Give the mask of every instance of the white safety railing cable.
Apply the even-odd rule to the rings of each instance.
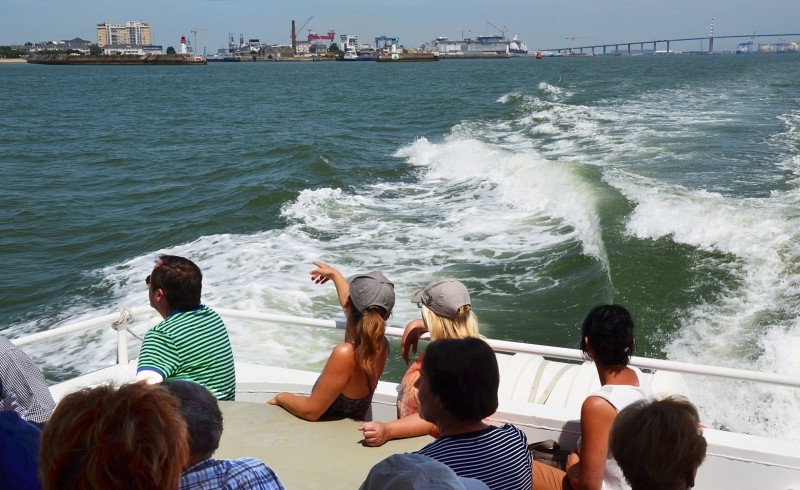
[[[148,305],[126,309],[121,308],[118,312],[71,324],[12,340],[15,345],[21,346],[60,337],[69,334],[111,325],[120,333],[118,337],[118,360],[127,362],[127,325],[136,321],[139,316],[153,316],[153,311]],[[730,368],[647,358],[632,357],[631,364],[641,368],[662,370],[686,374],[701,375],[772,384],[800,388],[800,377]],[[329,320],[220,308],[214,308],[220,315],[226,318],[327,328],[344,328],[344,321]],[[486,339],[487,343],[495,350],[507,352],[535,354],[547,357],[583,361],[583,356],[580,350],[500,340]],[[386,335],[401,338],[404,329],[395,327],[387,327]]]

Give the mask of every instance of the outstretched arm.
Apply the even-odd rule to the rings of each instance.
[[[361,425],[358,430],[362,431],[364,436],[364,440],[367,446],[378,447],[390,440],[421,436],[429,434],[435,429],[435,425],[422,419],[418,414],[413,414],[387,423],[377,422],[366,422]]]
[[[416,355],[419,341],[422,334],[429,332],[427,327],[422,319],[416,319],[408,323],[404,331],[401,342],[401,355],[408,366],[410,359],[410,350]]]
[[[314,261],[313,264],[318,268],[310,272],[312,281],[318,284],[324,284],[331,280],[332,280],[336,288],[338,297],[340,304],[346,313],[346,307],[349,296],[349,285],[347,281],[339,271],[328,265],[319,261]]]
[[[280,393],[267,402],[272,405],[279,405],[294,415],[305,420],[315,421],[320,418],[342,392],[349,382],[355,367],[355,358],[352,345],[348,343],[340,343],[333,350],[310,396],[298,395],[286,392]]]

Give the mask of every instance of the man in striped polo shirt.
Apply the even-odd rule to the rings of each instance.
[[[220,400],[233,400],[235,396],[235,373],[233,355],[227,330],[222,320],[216,312],[200,303],[202,276],[200,269],[190,259],[163,254],[145,281],[148,286],[150,305],[165,319],[146,333],[142,343],[137,372],[137,379],[144,379],[151,383],[158,383],[166,379],[185,379],[201,384]]]

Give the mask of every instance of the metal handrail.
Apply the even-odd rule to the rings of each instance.
[[[639,357],[633,356],[630,364],[641,368],[661,370],[685,374],[708,376],[763,383],[800,388],[800,377],[773,373],[768,373],[732,368]],[[148,306],[141,306],[128,309],[121,308],[117,312],[63,326],[11,340],[17,347],[92,329],[101,326],[113,325],[114,329],[118,331],[118,363],[127,365],[127,337],[128,325],[135,322],[136,317],[154,311]],[[225,318],[232,318],[315,327],[344,329],[344,321],[272,314],[215,307],[215,311]],[[582,361],[584,357],[581,350],[491,339],[484,339],[495,350],[507,352],[535,354],[555,358]],[[402,337],[404,329],[395,327],[386,327],[386,335],[393,337]]]

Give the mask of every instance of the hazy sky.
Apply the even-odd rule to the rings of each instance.
[[[288,1],[272,0],[0,0],[0,45],[79,38],[96,42],[96,23],[120,23],[139,19],[151,26],[154,44],[177,47],[182,33],[193,39],[192,29],[197,29],[197,49],[213,52],[227,44],[228,34],[274,43],[290,43],[291,19],[296,21],[298,29],[309,17],[314,16],[298,37],[307,35],[309,29],[322,33],[330,29],[339,34],[357,34],[361,40],[371,42],[376,35],[399,37],[403,45],[414,47],[441,35],[456,39],[498,33],[487,21],[507,30],[510,36],[519,33],[521,39],[531,50],[562,47],[585,44],[616,43],[706,36],[713,17],[716,35],[773,34],[800,32],[800,0],[576,0],[439,0],[423,2],[418,0],[384,1],[345,0],[333,1],[309,0]],[[735,47],[737,41],[718,40],[714,45],[719,49]],[[788,40],[800,41],[800,35]]]

